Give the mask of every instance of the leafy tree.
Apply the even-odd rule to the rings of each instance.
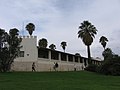
[[[99,72],[107,75],[120,75],[120,56],[113,54],[112,53],[111,57],[106,58],[102,64],[99,68]]]
[[[8,36],[6,32],[4,31],[6,30],[0,29],[0,71],[3,71],[4,67],[5,69],[4,62],[6,62],[7,59],[6,59],[8,56],[8,48],[7,50],[4,44],[7,40],[6,36],[7,37]]]
[[[108,41],[108,39],[104,36],[102,36],[99,41],[103,47],[105,51],[105,49],[106,45]]]
[[[50,49],[55,50],[56,48],[57,47],[53,44],[52,43],[49,47]]]
[[[66,45],[67,47],[67,42],[63,41],[62,43],[61,41],[61,46],[63,49],[65,53]]]
[[[10,29],[9,33],[8,35],[5,31],[3,34],[5,34],[3,36],[5,37],[2,37],[2,41],[1,41],[3,45],[2,46],[0,52],[0,71],[3,72],[9,71],[11,67],[11,65],[16,57],[17,57],[21,47],[20,44],[22,40],[21,38],[18,38],[18,34],[19,30],[15,28],[14,29]]]
[[[106,48],[103,52],[102,54],[104,58],[104,60],[97,70],[98,72],[103,74],[110,75],[120,75],[120,56],[117,55],[113,53],[111,49],[110,48]]]
[[[113,55],[113,53],[111,49],[110,48],[106,48],[103,52],[102,54],[104,58],[105,61],[107,58],[111,58]]]
[[[97,70],[98,66],[95,64],[89,64],[85,69],[85,70],[93,72],[97,72]]]
[[[79,25],[78,38],[81,38],[83,42],[87,47],[88,55],[88,61],[89,65],[91,63],[91,59],[90,48],[91,43],[92,45],[93,39],[94,37],[95,39],[95,34],[97,34],[97,30],[95,26],[93,25],[88,21],[83,21],[83,23],[81,23],[80,27]]]
[[[0,29],[0,52],[1,50],[3,42],[2,44],[3,40],[4,42],[5,30],[1,29]]]
[[[41,39],[40,39],[38,43],[39,45],[39,47],[44,48],[46,48],[48,44],[48,43],[47,39],[43,38]]]
[[[26,26],[26,30],[28,31],[31,36],[32,34],[35,29],[35,25],[32,23],[28,23]]]

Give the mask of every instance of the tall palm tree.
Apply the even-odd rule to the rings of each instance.
[[[105,36],[101,36],[100,40],[99,41],[103,47],[105,51],[105,49],[106,45],[108,41],[108,40]]]
[[[67,47],[67,42],[63,41],[62,43],[61,41],[61,46],[63,49],[65,53],[66,45]]]
[[[39,47],[44,48],[46,48],[48,44],[48,43],[47,39],[43,38],[41,39],[40,39],[38,43],[39,45]]]
[[[56,49],[56,45],[52,44],[49,46],[50,49],[55,50]]]
[[[35,29],[35,25],[32,23],[28,23],[26,26],[26,30],[28,31],[31,36],[32,34]]]
[[[83,42],[87,47],[88,55],[88,61],[89,65],[91,63],[91,59],[90,48],[91,43],[92,45],[93,39],[94,37],[95,39],[95,34],[97,34],[97,30],[95,26],[93,25],[88,21],[83,21],[83,23],[81,23],[80,27],[79,25],[78,38],[81,38]]]

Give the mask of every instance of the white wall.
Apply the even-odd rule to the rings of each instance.
[[[24,51],[24,57],[19,57],[14,60],[16,61],[37,61],[38,56],[37,43],[37,37],[35,36],[25,36],[27,37],[23,36],[22,39],[21,45],[22,45],[21,51]]]
[[[15,59],[11,69],[15,71],[32,71],[32,63],[35,62],[36,66],[36,70],[39,71],[54,71],[53,66],[54,66],[54,62],[58,62],[59,65],[58,70],[59,71],[73,71],[74,69],[74,65],[76,65],[76,69],[79,70],[81,70],[81,66],[84,64],[79,62],[78,63],[74,62],[63,61],[59,60],[52,60],[49,58],[50,59],[38,58],[37,40],[37,37],[35,36],[25,36],[27,37],[22,37],[22,41],[21,44],[22,46],[21,51],[24,51],[24,57],[19,57]],[[51,54],[49,51],[49,56],[51,56]],[[59,56],[60,58],[60,55]]]

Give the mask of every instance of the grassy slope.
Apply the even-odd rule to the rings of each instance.
[[[116,76],[106,76],[93,73],[89,72],[85,72],[81,71],[82,72],[38,72],[34,73],[30,72],[23,72],[5,73],[0,73],[0,90],[120,90],[120,77]]]

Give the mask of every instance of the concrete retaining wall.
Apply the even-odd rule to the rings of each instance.
[[[34,62],[36,61],[28,61],[30,62],[26,61],[16,61],[12,64],[12,68],[10,68],[14,71],[32,71],[32,63],[35,62],[36,67],[36,71],[56,71],[53,69],[54,63],[55,62],[57,62],[59,66],[57,66],[59,67],[55,69],[58,71],[74,71],[74,69],[75,67],[77,71],[82,70],[83,64],[81,63],[70,62],[66,62],[62,61],[64,62],[60,61],[62,62],[56,61],[52,61],[44,60],[40,60],[38,61]]]

